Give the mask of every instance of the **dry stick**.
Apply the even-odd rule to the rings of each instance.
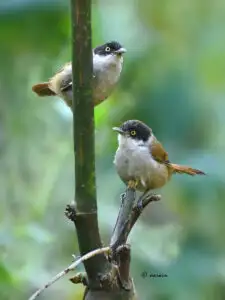
[[[58,280],[64,276],[68,273],[73,270],[81,263],[99,254],[107,253],[110,251],[110,247],[106,247],[102,248],[96,249],[86,254],[78,259],[65,269],[52,278],[50,281],[41,288],[34,293],[29,299],[29,300],[33,300],[37,298],[45,289],[49,287]]]
[[[128,187],[126,191],[122,196],[121,205],[117,219],[111,238],[110,245],[114,253],[117,248],[117,247],[125,243],[125,234],[124,230],[126,230],[126,227],[129,221],[130,215],[132,211],[133,206],[134,206],[136,191],[132,188]]]

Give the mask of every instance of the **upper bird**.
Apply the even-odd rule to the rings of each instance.
[[[127,50],[119,43],[115,41],[112,41],[99,46],[93,49],[93,98],[95,106],[99,104],[109,97],[112,91],[119,79],[123,64],[123,55]],[[64,65],[48,82],[39,83],[35,85],[33,85],[32,90],[40,96],[52,96],[57,95],[64,100],[69,107],[72,107],[72,63],[70,62]]]
[[[118,174],[123,181],[131,187],[135,188],[140,191],[144,191],[146,193],[154,189],[159,188],[166,184],[167,182],[174,173],[193,175],[205,175],[205,173],[197,169],[172,163],[169,161],[168,154],[164,149],[161,143],[157,140],[152,131],[146,124],[138,120],[128,120],[119,127],[112,128],[118,133],[118,148],[116,152],[114,161]]]

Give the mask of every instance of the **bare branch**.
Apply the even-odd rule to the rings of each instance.
[[[97,255],[105,253],[105,254],[110,252],[110,247],[103,247],[105,248],[100,248],[92,251],[86,254],[78,259],[65,269],[52,278],[50,281],[41,288],[34,293],[29,299],[29,300],[33,300],[37,298],[45,289],[49,287],[54,283],[71,271],[75,269],[79,264]]]
[[[117,248],[117,247],[123,244],[125,244],[127,237],[126,231],[127,227],[129,224],[130,215],[133,207],[134,206],[135,198],[136,193],[134,189],[128,187],[126,191],[121,197],[121,205],[117,219],[112,235],[110,243],[111,248],[114,253]]]
[[[138,204],[134,205],[135,201],[135,190],[130,188],[128,188],[126,192],[123,196],[120,209],[116,223],[113,232],[111,239],[110,246],[111,246],[113,255],[112,258],[115,259],[116,252],[115,252],[118,247],[125,244],[127,240],[128,236],[134,225],[140,216],[143,210],[150,202],[157,201],[161,199],[161,195],[148,195],[148,194],[140,196],[139,200],[142,199],[142,207],[139,207]]]

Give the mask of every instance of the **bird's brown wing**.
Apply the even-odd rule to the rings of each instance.
[[[72,73],[70,74],[68,74],[61,83],[61,91],[64,92],[65,92],[72,89]],[[57,74],[61,72],[63,70],[61,69],[60,71],[55,74]],[[95,77],[94,74],[93,77]],[[66,63],[69,64],[71,63]]]
[[[156,140],[156,137],[155,139],[150,147],[150,151],[153,158],[158,162],[163,164],[167,166],[169,171],[170,170],[173,173],[183,174],[187,174],[192,176],[197,175],[204,175],[206,174],[202,171],[201,170],[192,168],[193,167],[178,165],[179,164],[174,164],[169,161],[168,154],[164,149],[161,143]]]
[[[168,154],[164,149],[161,143],[155,138],[154,139],[150,147],[150,152],[152,156],[157,162],[167,164],[169,163]]]
[[[61,84],[61,91],[64,92],[69,90],[72,89],[72,72],[70,76],[69,74],[68,77],[63,80]],[[93,75],[93,86],[95,87],[97,85],[98,81],[96,75]]]
[[[72,89],[72,71],[71,73],[67,74],[61,82],[60,87],[61,91],[64,92],[68,91],[68,90]],[[61,73],[65,68],[67,66],[71,65],[71,62],[69,62],[65,64],[59,71],[55,73],[54,77],[58,77],[56,76]],[[59,78],[61,79],[61,75]]]

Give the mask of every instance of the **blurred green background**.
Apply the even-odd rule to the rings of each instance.
[[[127,48],[120,82],[110,99],[95,109],[96,131],[96,156],[99,220],[103,242],[107,246],[120,204],[119,196],[125,187],[118,177],[112,163],[118,140],[111,128],[128,119],[140,119],[149,125],[170,154],[170,160],[177,163],[189,164],[208,173],[207,177],[174,176],[170,183],[160,191],[162,200],[149,206],[131,234],[129,241],[132,245],[132,273],[140,300],[225,300],[225,203],[224,199],[225,191],[225,116],[225,2],[221,0],[139,0],[99,0],[93,2],[93,47],[110,40],[118,40]],[[64,216],[64,206],[72,200],[74,192],[74,166],[71,111],[57,98],[38,98],[31,90],[31,86],[39,81],[45,81],[67,61],[71,59],[70,15],[69,2],[61,0],[0,0],[0,169],[0,300],[22,300],[27,298],[54,275],[72,262],[72,253],[79,254],[77,241],[73,226]],[[81,285],[73,285],[65,277],[41,294],[40,299],[81,299],[83,289]],[[167,278],[149,278],[151,273],[167,274]],[[143,278],[143,272],[149,276]]]

